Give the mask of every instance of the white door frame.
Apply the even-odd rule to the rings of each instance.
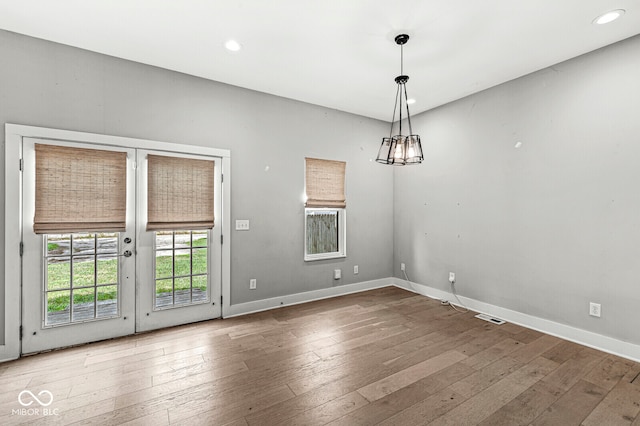
[[[4,303],[4,345],[0,339],[0,361],[19,358],[21,352],[20,337],[21,314],[20,310],[21,300],[21,279],[22,265],[20,253],[22,226],[22,174],[20,170],[22,155],[22,137],[28,137],[75,142],[84,142],[140,149],[211,156],[222,158],[222,170],[224,177],[222,184],[222,235],[226,237],[222,246],[222,315],[230,310],[230,214],[231,154],[229,150],[140,139],[12,124],[6,123],[5,128],[5,248],[4,301],[0,296],[0,303]]]
[[[136,330],[135,325],[136,255],[126,258],[121,254],[126,248],[122,241],[126,236],[132,238],[129,248],[136,248],[135,235],[136,220],[135,213],[135,149],[118,147],[111,145],[102,145],[24,137],[22,146],[23,152],[23,171],[22,176],[23,188],[22,221],[23,261],[21,303],[22,314],[21,321],[23,333],[21,344],[21,354],[35,353],[56,348],[133,334]],[[46,326],[45,319],[43,286],[47,271],[47,263],[43,260],[47,251],[43,243],[44,235],[36,235],[33,231],[33,224],[35,209],[36,173],[35,144],[47,144],[79,148],[105,150],[126,153],[126,229],[118,234],[118,317],[76,322],[68,322],[61,326]],[[98,268],[97,260],[94,267]],[[70,305],[76,305],[70,300]]]

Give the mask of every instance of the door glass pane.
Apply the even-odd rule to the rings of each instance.
[[[80,321],[95,318],[95,287],[87,288],[76,289],[72,291],[73,300],[72,313],[72,321]]]
[[[70,235],[51,234],[46,237],[48,237],[47,250],[47,257],[56,256],[70,256]]]
[[[117,238],[114,234],[106,234],[102,233],[97,235],[97,250],[96,248],[97,253],[106,254],[116,254],[118,249]]]
[[[175,250],[175,269],[174,276],[187,276],[191,274],[191,251],[188,249],[184,250]]]
[[[207,275],[202,275],[200,276],[194,276],[192,282],[192,297],[194,302],[201,302],[206,301],[207,297]]]
[[[118,259],[116,255],[99,255],[97,263],[97,284],[117,284],[118,280]]]
[[[156,280],[155,291],[155,308],[165,308],[197,303],[205,303],[209,301],[208,285],[209,281],[208,260],[208,251],[209,231],[196,230],[198,231],[178,231],[168,232],[164,231],[156,233],[155,262],[155,276]]]
[[[161,251],[156,251],[156,261],[155,270],[156,279],[168,278],[173,276],[173,250],[165,250]]]
[[[192,238],[193,238],[192,247],[207,247],[207,239],[208,233],[205,231],[193,231]]]
[[[59,234],[45,235],[46,250],[44,259],[46,267],[44,308],[46,326],[68,324],[75,322],[116,317],[119,313],[119,286],[118,233],[84,233],[80,234]]]
[[[47,260],[48,289],[52,290],[71,287],[71,268],[70,257],[52,257]]]
[[[174,304],[173,295],[174,295],[173,288],[173,278],[166,279],[156,280],[156,307],[162,307],[171,306]]]
[[[192,249],[193,255],[192,272],[195,276],[195,274],[207,274],[207,248]]]
[[[118,298],[118,285],[111,285],[109,286],[101,286],[97,287],[97,298],[98,302],[96,315],[98,318],[105,317],[112,317],[117,316],[118,312],[118,306],[117,302]]]
[[[94,256],[73,256],[73,287],[80,287],[93,286],[95,283],[95,260]]]
[[[175,278],[175,297],[176,299],[175,304],[183,304],[191,302],[191,283],[190,277],[185,277],[181,278]]]
[[[173,249],[173,232],[169,231],[163,231],[161,232],[156,232],[156,250],[169,249]]]
[[[46,325],[56,325],[70,322],[70,290],[64,290],[62,291],[55,291],[47,292],[46,303],[47,303],[46,312]]]

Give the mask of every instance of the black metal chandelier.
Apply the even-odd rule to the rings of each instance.
[[[401,74],[394,79],[397,84],[396,98],[395,102],[389,137],[384,137],[381,144],[376,161],[384,164],[399,165],[405,165],[418,164],[423,161],[423,156],[420,139],[419,135],[414,135],[412,130],[406,86],[409,76],[403,74],[403,47],[408,41],[410,37],[406,34],[401,34],[395,37],[395,41],[401,48]],[[406,117],[409,129],[408,136],[402,135],[403,109],[403,104],[406,109]],[[393,135],[394,124],[397,109],[399,112],[399,130],[397,135]]]

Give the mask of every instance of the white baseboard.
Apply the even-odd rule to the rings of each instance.
[[[242,315],[259,312],[281,307],[294,305],[354,293],[390,286],[394,285],[394,278],[387,278],[344,285],[328,288],[278,297],[231,305],[227,311],[223,313],[223,318],[227,318]]]
[[[640,345],[627,342],[559,323],[504,308],[458,295],[460,301],[470,310],[489,315],[519,325],[605,352],[635,361],[640,363]],[[411,282],[393,277],[393,285],[431,298],[456,302],[453,294],[424,285]]]

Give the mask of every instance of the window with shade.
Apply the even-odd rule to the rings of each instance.
[[[43,310],[45,314],[43,320],[45,327],[117,317],[119,313],[119,291],[118,234],[126,229],[126,153],[122,152],[42,144],[35,144],[36,169],[35,174],[36,197],[33,232],[43,236],[44,245]]]
[[[210,232],[214,225],[214,161],[198,159],[153,155],[148,155],[148,192],[147,231],[155,231],[155,242],[154,246],[155,258],[154,266],[155,288],[154,309],[163,309],[207,302],[210,300],[209,283],[210,270],[209,266]]]
[[[305,158],[305,192],[306,196],[305,211],[305,246],[304,261],[310,261],[346,257],[346,211],[345,180],[346,162],[311,158]]]

